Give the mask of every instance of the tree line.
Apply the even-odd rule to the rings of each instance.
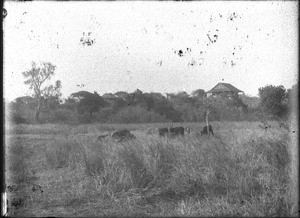
[[[61,81],[57,81],[52,85],[47,85],[45,81],[50,81],[56,68],[53,64],[46,62],[39,65],[33,62],[30,70],[23,72],[24,82],[28,86],[31,91],[32,95],[19,97],[9,104],[11,115],[11,121],[18,124],[23,123],[91,123],[95,122],[108,123],[141,123],[164,122],[201,122],[205,121],[205,114],[207,106],[211,108],[210,120],[225,120],[240,121],[245,120],[250,121],[261,120],[263,115],[267,119],[288,118],[297,96],[298,84],[296,84],[290,89],[286,89],[282,86],[267,85],[258,89],[259,97],[251,97],[244,94],[229,98],[221,95],[216,97],[207,97],[204,89],[198,89],[192,92],[189,96],[186,92],[170,93],[165,96],[159,92],[144,93],[138,89],[132,93],[121,91],[114,93],[116,98],[109,100],[102,97],[96,92],[92,93],[87,91],[82,91],[71,94],[67,99],[62,99],[61,91],[62,85]]]

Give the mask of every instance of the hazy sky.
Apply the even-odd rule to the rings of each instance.
[[[7,2],[3,5],[7,10],[7,15],[4,20],[4,97],[10,100],[29,93],[28,88],[24,83],[22,72],[29,69],[32,61],[49,61],[57,66],[52,82],[61,79],[63,97],[67,97],[71,94],[81,90],[96,91],[101,95],[108,92],[124,91],[131,92],[138,88],[145,92],[172,92],[185,91],[189,93],[200,88],[207,91],[223,80],[250,95],[258,95],[258,88],[268,84],[283,85],[288,89],[297,82],[298,54],[298,13],[298,2],[267,1],[257,2],[250,1],[246,2],[218,2],[214,1],[202,2],[45,2]],[[83,34],[95,42],[92,46],[83,45],[80,41]],[[86,85],[81,88],[76,85]]]

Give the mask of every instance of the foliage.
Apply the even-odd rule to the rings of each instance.
[[[206,92],[202,89],[198,89],[194,91],[190,94],[194,97],[198,97],[203,98],[201,97],[206,97]]]
[[[11,122],[14,124],[24,124],[28,123],[26,119],[21,116],[20,114],[14,113],[11,115]]]
[[[60,108],[64,108],[68,110],[72,111],[76,110],[78,104],[74,98],[68,97],[65,101],[64,103],[60,104]]]
[[[174,108],[174,107],[171,102],[167,100],[164,96],[162,96],[155,94],[151,94],[152,97],[153,95],[154,103],[155,101],[153,110],[157,113],[161,115],[166,117],[169,120],[173,122],[178,122],[182,120],[182,113]]]
[[[181,98],[187,98],[190,96],[184,91],[182,91],[178,93],[174,96]]]
[[[99,111],[99,109],[107,104],[101,96],[96,92],[92,93],[84,91],[79,91],[81,92],[74,93],[70,95],[79,102],[77,106],[77,110],[79,114],[88,114],[90,119],[92,114]]]
[[[51,120],[52,123],[72,123],[77,122],[77,117],[74,111],[63,108],[59,108],[55,110],[54,110],[52,119]]]
[[[287,114],[287,106],[285,102],[286,97],[287,99],[287,94],[286,90],[283,86],[279,86],[267,85],[267,86],[259,88],[260,104],[261,108],[267,113],[275,117],[282,117]]]
[[[231,106],[232,106],[238,109],[239,108],[241,108],[245,114],[246,113],[248,112],[248,105],[245,104],[239,96],[234,96],[236,95],[232,96],[232,98],[230,99],[228,104]]]
[[[19,114],[22,114],[23,111],[27,109],[28,110],[33,110],[35,109],[37,105],[37,101],[33,98],[28,96],[22,96],[24,97],[19,97],[14,100],[15,101],[10,102],[10,108],[11,112]]]
[[[34,123],[34,112],[33,112],[37,105],[37,103],[34,98],[32,98],[28,96],[23,96],[25,97],[20,97],[11,102],[8,103],[8,110],[10,118],[10,122],[18,124],[23,123]]]
[[[125,99],[126,103],[130,106],[136,106],[138,105],[146,109],[147,110],[151,110],[154,106],[154,101],[150,95],[146,93],[147,94],[145,94],[138,92],[134,92],[136,93],[131,93],[125,97]]]
[[[121,98],[124,98],[129,95],[127,92],[121,91],[119,91],[113,94]]]
[[[45,87],[44,94],[44,96],[43,96],[45,100],[44,101],[48,109],[53,110],[61,103],[61,90],[62,86],[61,85],[61,81],[57,80],[59,81],[56,81],[54,86],[52,85]]]
[[[32,65],[30,70],[22,72],[23,75],[25,79],[24,84],[29,85],[29,89],[33,91],[33,98],[38,102],[35,113],[35,118],[36,122],[39,122],[39,117],[42,107],[46,105],[52,108],[59,103],[59,99],[61,96],[60,89],[61,91],[61,83],[60,81],[56,81],[55,86],[49,85],[51,86],[46,86],[45,83],[48,79],[49,81],[54,74],[54,73],[56,66],[48,62],[43,62],[38,65],[34,62],[32,62]]]
[[[41,63],[41,66],[36,66],[38,65],[34,62],[32,62],[32,68],[29,70],[22,73],[26,80],[23,82],[27,85],[29,85],[29,87],[34,93],[33,92],[34,97],[39,98],[43,96],[42,86],[45,81],[50,79],[51,77],[54,73],[56,66],[55,66],[48,62],[45,62]]]
[[[117,98],[112,104],[112,112],[115,113],[122,109],[126,108],[127,107],[140,107],[148,111],[153,111],[158,114],[174,122],[177,122],[181,120],[181,113],[177,111],[173,108],[171,104],[162,94],[158,93],[142,93],[141,91],[137,91],[133,93],[131,93],[119,92],[115,94],[123,97],[121,98]]]
[[[258,108],[260,100],[260,98],[255,96],[249,96],[243,93],[244,94],[239,95],[239,97],[247,106],[248,104],[248,108]]]
[[[297,101],[298,88],[297,84],[286,91],[283,86],[267,86],[260,89],[260,97],[252,97],[244,94],[229,97],[224,95],[206,97],[204,89],[198,89],[192,92],[190,97],[186,92],[172,93],[168,93],[167,98],[159,92],[144,93],[138,90],[132,93],[121,91],[114,93],[118,97],[108,102],[95,92],[82,91],[74,93],[63,102],[61,100],[61,84],[58,80],[54,85],[45,86],[42,90],[42,96],[40,99],[33,97],[26,96],[17,98],[12,104],[14,116],[24,118],[28,123],[32,123],[33,110],[36,109],[40,113],[39,122],[45,123],[50,122],[84,123],[99,122],[127,122],[139,123],[143,120],[150,122],[158,122],[159,119],[174,122],[200,122],[205,121],[206,110],[209,106],[211,110],[209,117],[210,121],[225,120],[232,121],[245,120],[252,121],[259,120],[266,116],[266,112],[272,115],[272,119],[285,118],[289,111],[295,110]],[[135,117],[136,121],[133,119],[134,115],[128,114],[130,118],[126,119],[125,114],[136,110],[140,112]],[[33,65],[32,71],[34,76],[43,69]],[[142,112],[146,114],[148,118],[142,118]],[[51,70],[51,66],[45,65]],[[43,81],[39,77],[37,80]],[[23,122],[21,118],[16,118]],[[75,116],[76,111],[79,113]]]
[[[17,98],[13,101],[15,109],[17,110],[19,108],[24,107],[28,107],[30,109],[34,110],[34,109],[37,105],[37,101],[36,99],[29,96],[22,96]]]
[[[166,122],[167,120],[166,118],[158,114],[153,111],[149,111],[144,108],[140,106],[130,106],[123,109],[122,109],[115,114],[110,117],[110,122],[115,123],[143,123],[162,122]]]
[[[114,100],[112,104],[112,112],[115,113],[121,109],[127,106],[128,105],[126,101],[121,98],[118,98]]]

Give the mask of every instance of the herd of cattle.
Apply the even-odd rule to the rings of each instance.
[[[120,142],[132,140],[136,139],[135,135],[132,134],[129,130],[125,129],[117,131],[115,131],[115,132],[103,135],[98,136],[98,140],[102,141],[103,139],[110,138],[118,142]],[[160,137],[166,137],[164,136],[171,137],[184,136],[186,132],[187,133],[189,133],[192,131],[188,128],[180,127],[171,127],[169,128],[160,128],[158,129],[158,133]],[[214,136],[214,134],[211,124],[210,126],[209,124],[208,129],[206,125],[201,132],[201,135],[205,135],[210,134]]]

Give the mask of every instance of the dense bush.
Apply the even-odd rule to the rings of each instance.
[[[259,89],[259,93],[260,97],[251,97],[244,94],[228,98],[228,96],[205,97],[203,90],[197,90],[192,97],[184,92],[176,94],[169,93],[167,98],[160,93],[143,93],[139,91],[132,93],[119,92],[120,96],[112,101],[106,101],[95,92],[94,94],[84,91],[72,94],[65,102],[51,109],[48,107],[41,107],[40,123],[56,122],[77,123],[93,123],[98,122],[105,123],[109,122],[128,123],[155,122],[205,122],[207,105],[210,105],[211,111],[209,118],[210,121],[219,121],[223,120],[230,121],[253,121],[262,119],[286,119],[293,107],[297,94],[297,86],[293,86],[293,88],[286,91],[283,86],[266,86]],[[34,101],[30,98],[22,97],[13,102],[11,107],[15,114],[15,123],[21,123],[26,122],[30,123],[34,122],[34,109],[33,105]]]
[[[77,115],[75,112],[71,110],[72,111],[63,108],[61,109],[60,109],[53,111],[53,115],[52,122],[55,123],[70,123],[76,121]]]
[[[288,111],[287,102],[284,101],[287,100],[287,93],[286,89],[282,86],[278,86],[268,85],[267,86],[260,88],[259,87],[260,105],[265,112],[276,117],[282,117],[286,115]]]
[[[20,114],[14,113],[11,115],[11,122],[14,124],[26,124],[28,123],[26,119],[21,116]]]
[[[184,120],[186,122],[201,122],[205,121],[205,115],[204,117],[205,112],[205,108],[189,107],[187,107],[183,110],[182,115],[182,120]]]
[[[163,116],[156,113],[152,111],[149,111],[140,106],[129,106],[119,111],[115,114],[110,117],[109,122],[114,123],[144,123],[163,122],[167,122],[168,120]]]
[[[76,93],[74,93],[70,95],[74,98],[72,99],[77,99],[79,102],[80,103],[76,104],[77,110],[79,114],[85,114],[90,116],[91,119],[91,115],[94,113],[99,111],[102,106],[103,108],[106,104],[106,103],[102,97],[96,92],[92,93],[85,91],[81,91]]]

